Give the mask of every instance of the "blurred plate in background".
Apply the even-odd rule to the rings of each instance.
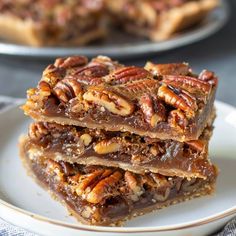
[[[118,31],[113,33],[111,38],[108,39],[101,42],[94,43],[93,45],[81,47],[44,47],[38,48],[8,43],[0,40],[0,54],[18,56],[22,56],[40,58],[52,58],[71,55],[80,54],[90,57],[100,55],[104,55],[117,58],[127,58],[148,53],[156,53],[165,51],[199,41],[211,35],[220,29],[227,21],[229,13],[227,2],[222,1],[221,7],[211,12],[207,18],[202,23],[197,26],[179,34],[171,39],[161,42],[152,42],[146,39],[136,37],[132,35],[128,35]]]

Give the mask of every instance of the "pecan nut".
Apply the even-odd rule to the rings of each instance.
[[[192,140],[185,143],[187,144],[192,148],[198,152],[200,152],[204,151],[206,145],[204,141],[202,140]]]
[[[158,81],[156,80],[145,79],[145,80],[136,81],[132,83],[129,83],[125,85],[120,85],[122,86],[117,87],[117,91],[120,91],[128,95],[126,96],[132,97],[136,97],[143,94],[144,93],[156,93],[160,85]]]
[[[132,200],[137,201],[139,196],[141,196],[142,195],[144,191],[143,192],[142,186],[139,185],[137,180],[134,175],[134,174],[130,173],[132,172],[126,171],[124,175],[125,180],[129,188],[134,194],[134,195]]]
[[[189,92],[194,93],[209,94],[211,91],[211,85],[207,82],[204,81],[197,78],[192,77],[188,76],[183,76],[165,75],[167,76],[163,76],[163,78],[162,82],[168,85],[176,86],[189,91]]]
[[[43,97],[47,97],[51,95],[51,89],[49,84],[45,81],[40,81],[38,85],[40,95]]]
[[[126,84],[126,83],[144,79],[152,78],[152,75],[148,71],[143,68],[134,66],[129,66],[131,67],[126,67],[120,68],[114,72],[106,78],[106,82],[110,82],[114,84]]]
[[[206,70],[203,70],[200,74],[198,78],[200,78],[198,79],[209,83],[210,84],[215,85],[213,86],[217,86],[218,82],[218,78],[215,76],[214,72]]]
[[[163,100],[168,104],[172,106],[185,112],[186,112],[186,115],[191,118],[192,117],[195,115],[196,106],[194,105],[191,106],[191,101],[186,102],[187,99],[189,99],[189,97],[185,96],[182,95],[182,97],[178,95],[182,92],[179,91],[175,92],[174,88],[170,88],[169,86],[163,85],[158,89],[158,97]]]
[[[85,192],[86,188],[93,185],[94,183],[94,182],[98,181],[102,174],[103,174],[104,170],[97,170],[92,173],[80,177],[78,185],[77,185],[75,190],[77,194],[77,195],[81,196],[86,193]]]
[[[182,130],[183,130],[187,127],[188,123],[188,121],[186,117],[183,112],[182,112],[179,110],[172,110],[169,114],[168,119],[168,123],[169,123],[171,127],[178,128]]]
[[[56,59],[55,63],[53,64],[57,67],[68,68],[82,66],[87,64],[88,62],[88,58],[83,56],[70,56],[72,57],[64,58],[60,58]]]
[[[132,114],[134,110],[134,105],[132,102],[120,95],[115,92],[105,89],[107,88],[101,87],[96,87],[93,86],[89,87],[88,91],[84,93],[83,98],[85,101],[94,103],[101,106],[105,107],[110,112],[118,115],[125,116]]]
[[[80,68],[79,68],[75,71],[73,75],[77,77],[79,76],[82,77],[92,77],[92,78],[105,76],[106,75],[110,72],[109,71],[106,65],[100,63],[90,62],[87,66]]]
[[[44,136],[48,134],[49,132],[47,128],[44,124],[43,122],[40,122],[36,123],[32,123],[29,125],[28,134],[30,138],[30,139],[35,140],[36,140],[36,141],[40,139]]]
[[[104,154],[113,153],[119,151],[122,145],[121,144],[117,139],[113,139],[109,140],[103,140],[97,143],[94,147],[95,152],[99,154]]]
[[[80,84],[76,79],[71,78],[67,78],[58,82],[54,88],[53,87],[53,91],[54,93],[61,102],[66,103],[73,98],[78,96],[81,95],[82,91],[82,88]]]
[[[149,71],[154,75],[156,76],[165,75],[187,75],[192,72],[188,64],[186,63],[181,63],[163,64],[154,64],[151,62],[147,62],[144,68]]]
[[[92,141],[92,137],[88,134],[84,133],[86,134],[82,134],[80,137],[81,142],[82,141],[85,146],[88,146]]]
[[[145,117],[146,122],[148,122],[152,127],[156,127],[157,123],[158,123],[165,120],[166,116],[166,111],[164,105],[155,98],[150,95],[146,94],[144,94],[140,99],[140,101],[139,101],[141,109]]]
[[[58,81],[64,78],[65,74],[65,70],[62,68],[58,68],[53,65],[49,65],[43,72],[43,80],[48,83],[51,87],[54,87]]]
[[[160,191],[160,192],[155,194],[154,197],[157,201],[163,201],[167,200],[168,196],[169,198],[170,192],[170,188],[168,187],[166,188],[162,191]]]
[[[109,190],[117,184],[122,177],[122,173],[118,171],[115,171],[114,173],[105,178],[104,178],[97,183],[97,184],[87,196],[86,199],[88,202],[96,204],[101,202],[101,201],[105,199],[111,195],[111,193]]]

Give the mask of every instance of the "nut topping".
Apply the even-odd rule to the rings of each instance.
[[[203,70],[200,74],[198,78],[200,78],[198,79],[204,81],[208,82],[208,83],[216,86],[218,84],[218,80],[214,73],[214,72],[209,71],[207,70]]]
[[[86,57],[82,56],[70,56],[72,57],[64,58],[60,58],[56,59],[55,63],[53,64],[57,67],[69,68],[74,67],[82,66],[87,64],[88,63],[88,59]]]
[[[168,186],[164,191],[163,193],[155,194],[155,199],[158,201],[165,201],[169,196],[170,192],[170,188]]]
[[[117,139],[113,139],[109,140],[103,140],[96,144],[94,147],[95,152],[99,154],[104,154],[113,153],[119,151],[121,147],[121,145],[118,141],[117,143]]]
[[[142,111],[143,111],[145,118],[145,119],[152,127],[156,127],[157,123],[158,123],[165,120],[165,113],[166,113],[164,105],[155,98],[154,98],[147,94],[144,94],[140,99],[140,106]]]
[[[202,152],[205,148],[206,145],[204,141],[200,140],[192,140],[187,142],[186,142],[189,146],[199,152]]]
[[[175,128],[177,127],[181,129],[182,130],[183,130],[187,127],[188,123],[187,119],[183,112],[182,112],[179,110],[174,110],[170,112],[168,118],[168,123],[169,123],[171,127],[175,127]]]
[[[108,191],[117,184],[122,177],[122,176],[121,172],[117,171],[114,172],[114,173],[98,182],[98,183],[87,196],[86,200],[91,203],[92,203],[96,204],[100,202],[104,199],[110,196],[112,194]],[[114,196],[114,193],[113,194]]]
[[[92,137],[88,134],[84,134],[80,136],[80,140],[84,143],[85,146],[87,146],[91,143],[92,139]]]
[[[152,73],[152,74],[156,76],[165,75],[186,75],[190,73],[192,71],[187,63],[181,63],[163,64],[154,64],[151,62],[147,62],[144,68]]]
[[[62,80],[57,83],[53,90],[58,99],[62,102],[66,103],[73,98],[78,96],[81,95],[82,91],[82,89],[80,83],[75,80],[76,79],[71,78],[67,78]]]
[[[172,106],[185,112],[186,112],[186,115],[191,118],[193,115],[194,117],[196,107],[189,104],[192,102],[188,102],[187,104],[186,99],[187,97],[184,98],[178,95],[171,89],[165,85],[163,85],[159,88],[158,93],[159,98],[163,99],[166,103]]]
[[[109,72],[108,68],[104,65],[99,63],[91,62],[86,66],[82,68],[77,69],[74,73],[74,76],[79,77],[77,76],[84,77],[90,77],[94,78],[97,77],[101,77],[107,75]]]
[[[36,123],[31,123],[29,126],[28,132],[29,136],[31,139],[36,141],[40,139],[42,137],[48,134],[49,132],[49,130],[45,127],[44,123],[40,122]]]
[[[128,96],[132,97],[136,97],[141,95],[144,93],[156,93],[159,87],[160,86],[158,81],[154,80],[144,79],[146,80],[134,81],[136,82],[126,84],[122,86],[119,86],[118,91],[122,92]]]
[[[123,116],[131,115],[134,110],[134,106],[132,102],[112,91],[110,91],[103,87],[98,87],[90,86],[88,90],[83,96],[84,100],[95,103],[95,104],[100,105],[104,107],[109,111],[112,113]]]
[[[49,85],[46,81],[40,81],[38,85],[38,86],[40,93],[43,97],[47,97],[50,96],[51,92],[51,89]]]
[[[112,73],[114,74],[109,75],[106,80],[106,82],[112,82],[115,84],[126,84],[126,83],[144,79],[151,78],[152,78],[151,74],[146,70],[140,67],[132,66],[128,67],[124,67],[117,70]]]
[[[137,201],[139,196],[141,196],[143,194],[143,190],[142,190],[141,186],[139,186],[138,182],[135,177],[131,172],[127,171],[126,171],[124,175],[125,180],[129,188],[132,190],[135,195],[132,200]]]
[[[86,188],[93,184],[95,182],[100,178],[101,174],[103,174],[104,170],[97,170],[92,173],[85,176],[82,176],[83,179],[80,179],[80,181],[78,185],[76,187],[76,192],[79,196],[80,195],[84,194]]]
[[[164,78],[162,82],[168,85],[173,85],[171,86],[179,87],[193,93],[200,92],[201,94],[205,94],[205,93],[209,94],[211,90],[211,86],[209,83],[199,79],[193,77],[187,76],[183,76],[177,75],[179,76],[171,75],[166,75],[162,77]]]

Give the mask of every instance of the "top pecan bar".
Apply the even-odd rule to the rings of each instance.
[[[126,131],[153,138],[166,139],[172,139],[180,141],[184,141],[198,139],[204,128],[208,123],[213,109],[213,105],[217,83],[217,78],[214,73],[206,70],[202,71],[199,75],[194,74],[188,64],[184,63],[168,64],[155,64],[148,62],[145,67],[127,66],[122,65],[114,61],[107,57],[99,56],[93,59],[89,62],[87,58],[82,56],[73,56],[75,57],[61,58],[57,59],[54,64],[48,66],[43,73],[43,75],[37,87],[28,90],[28,99],[23,108],[26,114],[39,121],[44,121],[93,128],[103,129],[111,131]]]

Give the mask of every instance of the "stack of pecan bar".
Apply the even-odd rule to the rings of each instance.
[[[28,90],[28,99],[23,108],[24,112],[36,121],[29,126],[28,135],[20,137],[20,151],[23,162],[28,170],[36,180],[67,206],[70,212],[81,221],[88,224],[105,225],[118,225],[130,218],[183,201],[209,194],[213,192],[217,174],[217,169],[210,161],[208,157],[208,145],[212,132],[212,125],[215,117],[214,102],[217,85],[217,79],[214,73],[206,70],[199,74],[194,74],[188,64],[184,63],[174,64],[154,64],[148,61],[144,67],[125,66],[104,56],[98,56],[90,61],[85,57],[79,56],[60,58],[46,68],[37,87]]]

